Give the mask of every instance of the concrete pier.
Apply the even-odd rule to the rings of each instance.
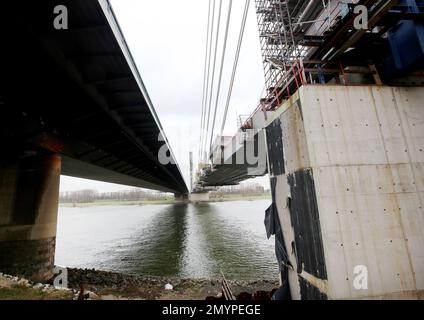
[[[27,157],[14,163],[0,163],[0,272],[25,277],[35,281],[42,281],[50,279],[53,275],[57,222],[58,202],[61,166],[61,159],[57,156],[42,156],[38,155]]]
[[[424,113],[424,89],[412,88],[373,86],[319,86],[309,85],[301,88],[295,96],[278,110],[274,118],[269,121],[267,131],[269,164],[275,204],[280,218],[286,250],[292,268],[288,268],[291,295],[295,299],[390,299],[398,298],[424,299]]]
[[[183,203],[187,203],[189,200],[189,195],[187,194],[174,194],[175,203],[176,202]]]
[[[210,198],[210,196],[209,192],[206,192],[202,193],[191,193],[189,198],[190,200],[190,202],[195,203],[209,202]]]

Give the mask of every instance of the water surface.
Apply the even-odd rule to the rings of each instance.
[[[138,206],[105,206],[81,208],[60,208],[58,230],[56,257],[56,265],[81,268],[92,268],[109,271],[146,275],[183,277],[187,278],[211,278],[219,276],[221,270],[230,279],[276,279],[278,275],[278,268],[275,257],[273,238],[267,240],[263,222],[265,209],[271,204],[268,200],[198,204],[154,205]]]

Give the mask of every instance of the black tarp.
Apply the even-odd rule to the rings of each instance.
[[[326,266],[322,238],[317,199],[312,169],[304,169],[288,175],[288,182],[290,186],[292,199],[290,209],[291,220],[295,235],[295,250],[297,259],[298,273],[302,273],[303,269],[310,274],[320,279],[327,280],[327,275]]]
[[[270,124],[266,129],[266,135],[268,154],[270,170],[270,174],[274,176],[278,176],[284,174],[285,172],[283,141],[282,133],[281,122],[280,118],[278,118]]]
[[[276,204],[275,191],[277,180],[276,178],[271,178],[272,203],[270,207],[266,210],[265,219],[265,224],[268,240],[273,234],[275,237],[275,250],[280,272],[281,273],[282,285],[275,295],[274,294],[273,300],[291,300],[290,289],[288,279],[288,265],[290,265],[289,259],[287,253],[284,240],[280,221]]]

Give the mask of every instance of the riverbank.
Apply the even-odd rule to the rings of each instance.
[[[76,300],[80,297],[91,300],[204,300],[208,297],[219,297],[221,293],[221,279],[187,279],[143,276],[122,274],[95,270],[68,269],[68,289],[55,288],[48,284],[36,284],[20,278],[0,274],[0,300]],[[262,281],[227,281],[236,296],[242,293],[253,294],[258,291],[269,292],[279,287],[278,281],[260,280]],[[80,288],[82,284],[83,292],[81,296]]]
[[[118,200],[98,200],[93,202],[85,203],[60,203],[61,207],[71,208],[73,207],[78,208],[104,206],[132,206],[155,205],[163,205],[179,203],[173,199],[153,200],[138,200],[134,201]],[[209,203],[223,202],[240,201],[251,201],[271,199],[271,195],[267,193],[267,194],[241,195],[224,195],[220,197],[210,198]]]

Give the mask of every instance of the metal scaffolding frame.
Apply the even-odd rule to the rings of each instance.
[[[281,71],[286,72],[290,68],[293,61],[298,58],[298,52],[294,37],[291,16],[288,4],[288,1],[274,0],[255,0],[256,11],[257,15],[258,25],[262,54],[264,61],[264,66],[265,82],[268,89],[275,87],[281,75]]]
[[[256,11],[265,78],[266,94],[261,100],[257,108],[248,120],[242,125],[241,129],[248,129],[252,127],[251,119],[256,112],[274,110],[293,95],[302,86],[308,84],[321,84],[332,83],[348,85],[352,74],[360,74],[367,80],[374,77],[375,84],[381,83],[373,61],[379,61],[381,57],[369,58],[381,53],[379,48],[365,56],[357,50],[356,55],[346,54],[347,48],[360,40],[364,43],[381,42],[382,33],[372,31],[375,26],[384,26],[386,31],[397,23],[401,17],[396,15],[394,21],[388,22],[381,20],[392,8],[398,4],[400,0],[345,0],[341,1],[331,0],[314,1],[300,0],[255,0]],[[368,7],[371,25],[369,30],[354,30],[353,23],[356,16],[352,8],[357,5],[363,5]]]
[[[404,31],[412,37],[422,33],[421,26],[424,22],[424,9],[418,0],[254,0],[256,12],[265,78],[265,92],[251,116],[240,117],[238,121],[239,137],[243,137],[242,133],[249,129],[254,129],[254,116],[263,112],[266,120],[268,111],[275,111],[294,95],[302,85],[397,85],[424,85],[424,51],[421,56],[410,54],[418,44],[418,40],[407,46],[397,44],[402,39]],[[199,177],[199,186],[205,187],[210,182],[212,172],[229,169],[216,166],[212,163],[211,167],[204,170]],[[358,5],[366,7],[368,18],[367,26],[362,28],[356,26],[355,23],[359,15],[355,9]],[[404,67],[400,70],[395,59],[399,60]],[[394,56],[398,50],[404,54]],[[232,181],[237,183],[237,178],[231,177]],[[404,19],[410,22],[404,25]],[[228,173],[220,173],[223,177]]]

